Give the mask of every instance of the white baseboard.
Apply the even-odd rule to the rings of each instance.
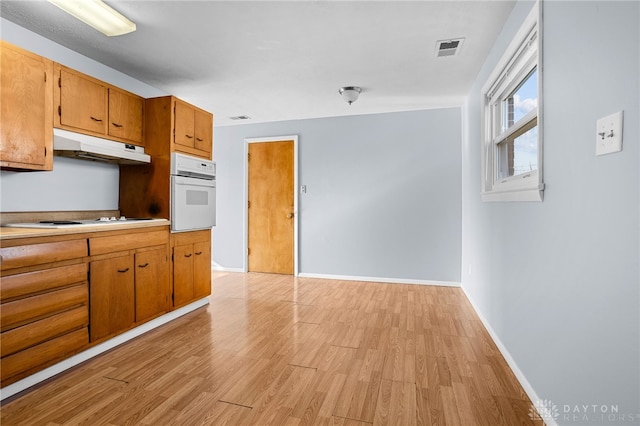
[[[437,281],[412,279],[392,278],[369,277],[361,276],[340,275],[326,274],[300,273],[297,277],[306,278],[313,278],[337,280],[359,281],[370,282],[390,283],[397,284],[405,284],[428,285],[441,286],[456,287],[460,287],[460,282]]]
[[[207,297],[168,313],[143,324],[135,328],[97,345],[23,379],[0,389],[0,400],[6,399],[60,373],[141,335],[158,327],[174,320],[196,309],[209,304],[209,298]]]
[[[212,270],[218,271],[229,272],[245,272],[243,268],[228,268],[221,265],[213,261],[212,262]]]
[[[498,336],[473,300],[467,292],[464,287],[461,287],[464,293],[481,321],[500,352],[513,372],[523,389],[534,405],[538,402],[542,400],[537,394],[522,372],[513,358]],[[544,419],[545,424],[548,426],[558,426],[555,420],[544,415],[544,413],[539,413]]]

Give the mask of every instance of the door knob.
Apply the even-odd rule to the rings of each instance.
[[[292,219],[294,217],[294,213],[289,213],[288,215],[287,213],[287,218],[290,219]]]

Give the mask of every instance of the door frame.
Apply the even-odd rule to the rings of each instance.
[[[294,218],[294,229],[293,236],[294,240],[293,259],[294,271],[293,276],[297,277],[299,273],[298,260],[298,231],[299,227],[298,206],[298,135],[287,135],[289,136],[269,137],[250,137],[244,139],[244,177],[243,210],[244,214],[243,245],[243,271],[248,273],[248,224],[249,220],[248,211],[248,191],[249,193],[248,160],[249,144],[254,143],[258,143],[279,142],[292,140],[294,152],[293,155],[294,168],[293,173],[293,188],[294,204],[293,208]]]

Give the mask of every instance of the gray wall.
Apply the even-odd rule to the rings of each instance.
[[[118,209],[119,169],[117,165],[97,163],[54,156],[53,163],[53,172],[14,172],[0,171],[0,211],[6,212],[27,211],[111,210]],[[144,97],[161,96],[167,94],[161,91],[55,43],[8,21],[0,18],[0,35],[2,39],[28,50]]]
[[[518,2],[476,81],[464,111],[465,130],[462,153],[463,187],[463,219],[462,286],[491,326],[539,397],[554,402],[560,409],[559,424],[586,424],[585,418],[576,422],[564,417],[564,406],[579,404],[618,405],[619,414],[640,414],[640,274],[639,269],[640,249],[639,102],[640,2],[544,2],[544,162],[545,198],[543,203],[481,203],[480,195],[480,89],[530,8],[530,4]],[[600,157],[595,156],[596,119],[624,109],[623,152]],[[590,414],[594,424],[614,424],[600,418],[599,412]]]
[[[461,109],[455,108],[412,112],[303,120],[274,123],[220,127],[215,128],[215,157],[218,164],[218,208],[217,225],[214,231],[213,260],[225,268],[243,268],[244,180],[244,141],[246,137],[299,135],[299,185],[307,185],[308,193],[299,195],[299,242],[300,272],[310,274],[456,282],[460,282],[461,202],[460,137]]]

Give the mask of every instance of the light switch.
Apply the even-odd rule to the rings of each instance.
[[[622,151],[623,110],[603,118],[602,118],[597,121],[596,140],[596,156]]]

